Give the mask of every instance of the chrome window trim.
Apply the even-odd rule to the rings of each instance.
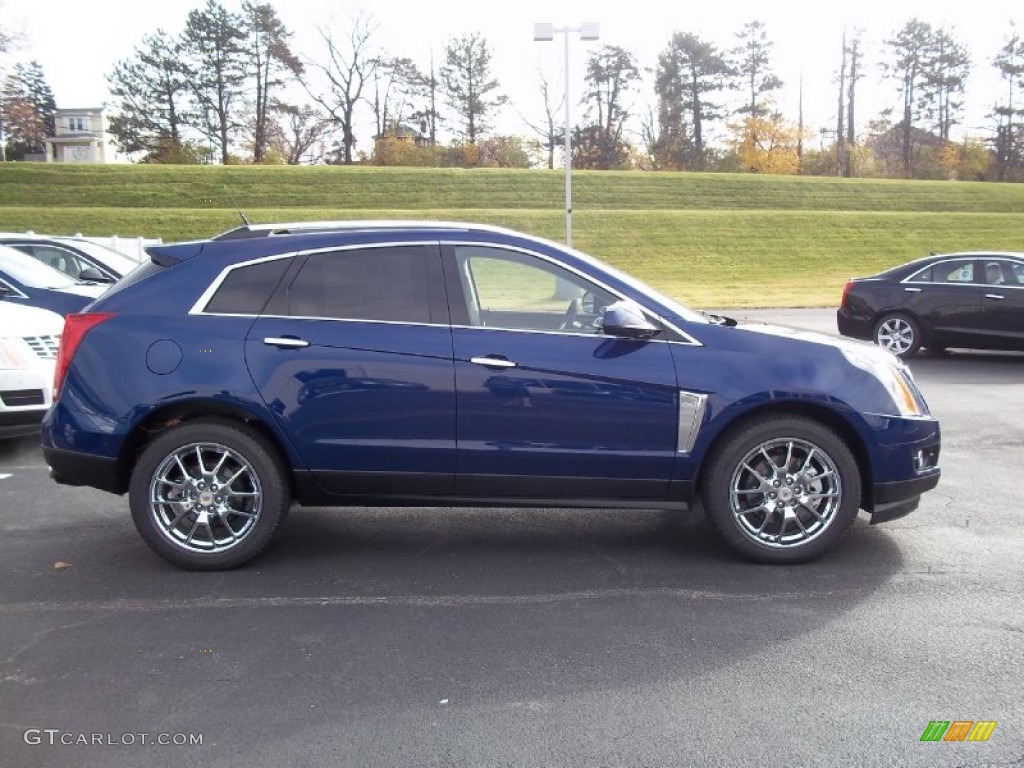
[[[205,307],[230,273],[237,269],[280,259],[294,258],[332,252],[401,246],[406,245],[438,245],[438,240],[422,240],[412,241],[407,240],[398,242],[355,244],[308,249],[304,249],[261,257],[229,265],[223,269],[193,305],[187,314],[195,315],[249,317],[267,317],[268,315],[234,314],[211,312],[206,312]],[[301,318],[305,319],[315,319],[334,320],[346,318],[325,318]]]
[[[310,249],[303,249],[261,257],[229,265],[222,270],[189,309],[188,315],[223,317],[325,320],[348,322],[369,322],[386,324],[468,328],[533,333],[553,333],[558,335],[581,336],[597,338],[597,334],[579,334],[486,326],[459,326],[443,324],[376,320],[363,320],[351,318],[239,314],[208,312],[204,309],[230,273],[237,269],[279,259],[294,258],[324,253],[392,247],[433,245],[486,247],[517,252],[548,262],[597,285],[620,299],[630,299],[620,292],[574,267],[560,262],[553,258],[523,247],[486,241],[422,239],[405,239],[398,241],[350,244]],[[641,305],[645,312],[649,313],[665,326],[681,336],[682,340],[654,339],[647,340],[686,346],[703,347],[702,343],[646,306]]]
[[[237,269],[286,258],[292,258],[303,255],[303,251],[284,254],[276,254],[230,265],[221,271],[194,303],[188,312],[189,315],[227,316],[240,317],[254,317],[259,315],[206,312],[205,308],[224,282],[229,274]]]
[[[995,261],[1024,266],[1024,262],[1015,258],[1001,255],[988,256],[980,253],[976,254],[967,254],[956,256],[951,256],[922,267],[899,282],[900,285],[919,286],[925,285],[944,286],[975,287],[975,288],[994,285],[990,283],[970,281],[966,282],[912,281],[913,277],[928,269],[947,263],[961,261]],[[999,284],[1000,289],[1007,288],[1018,290],[1024,288],[1024,286]]]
[[[28,299],[29,297],[17,287],[6,280],[0,278],[0,283],[9,289],[9,293],[7,294],[7,298],[13,298]]]
[[[691,453],[702,426],[707,405],[708,395],[680,390],[679,395],[677,447],[677,453],[682,456],[687,456]]]

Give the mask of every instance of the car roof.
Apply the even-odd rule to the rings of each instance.
[[[483,231],[511,235],[522,236],[523,233],[501,227],[485,224],[438,220],[414,220],[382,219],[380,220],[333,220],[266,223],[255,224],[249,223],[216,236],[212,240],[226,240],[295,234],[371,232],[394,231]]]

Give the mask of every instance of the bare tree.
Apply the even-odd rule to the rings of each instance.
[[[320,111],[309,105],[299,107],[278,103],[273,109],[271,118],[268,124],[268,145],[280,154],[288,165],[297,165],[302,163],[315,164],[323,161],[326,151],[326,141],[332,128],[332,121]]]
[[[427,79],[411,59],[403,57],[379,57],[373,76],[373,98],[372,105],[376,120],[377,137],[382,136],[390,129],[398,126],[404,119],[411,119],[411,104],[415,98],[421,94]]]
[[[328,82],[325,92],[306,89],[311,98],[325,110],[331,120],[341,133],[341,149],[342,163],[352,165],[355,140],[353,125],[355,109],[362,98],[365,86],[376,70],[380,59],[370,52],[370,43],[375,27],[370,18],[361,12],[354,18],[348,39],[338,43],[329,29],[317,28],[327,48],[327,59],[325,63],[310,61],[309,65],[322,73]]]
[[[554,169],[554,152],[559,143],[564,141],[564,125],[558,121],[558,113],[564,108],[565,100],[564,92],[557,104],[553,102],[550,82],[544,73],[539,73],[540,84],[539,88],[544,107],[544,116],[542,122],[538,124],[523,118],[524,122],[538,137],[547,155],[547,169]]]

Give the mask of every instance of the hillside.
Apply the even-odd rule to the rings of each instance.
[[[635,274],[659,288],[697,306],[826,306],[836,303],[846,277],[867,274],[927,252],[978,249],[1024,250],[1024,185],[714,174],[621,172],[577,172],[573,174],[574,245]],[[305,167],[212,167],[7,164],[0,166],[0,230],[158,237],[171,240],[205,237],[238,225],[238,207],[253,221],[372,218],[435,218],[500,224],[557,240],[564,239],[564,175],[559,171]]]

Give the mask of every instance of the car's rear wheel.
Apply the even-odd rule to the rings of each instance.
[[[899,357],[904,358],[911,357],[918,352],[922,344],[921,334],[918,324],[909,316],[897,313],[885,316],[876,325],[874,331],[874,340],[877,345],[888,350]]]
[[[159,436],[145,448],[133,472],[129,490],[129,499],[133,520],[141,536],[154,551],[178,567],[195,570],[214,570],[234,568],[257,556],[269,542],[291,503],[286,471],[272,446],[259,434],[243,425],[215,420],[189,421]]]
[[[855,457],[840,436],[828,427],[801,416],[761,417],[733,433],[712,453],[702,487],[703,504],[708,518],[729,546],[751,560],[767,563],[800,563],[818,558],[835,546],[855,520],[860,504],[861,480]]]

